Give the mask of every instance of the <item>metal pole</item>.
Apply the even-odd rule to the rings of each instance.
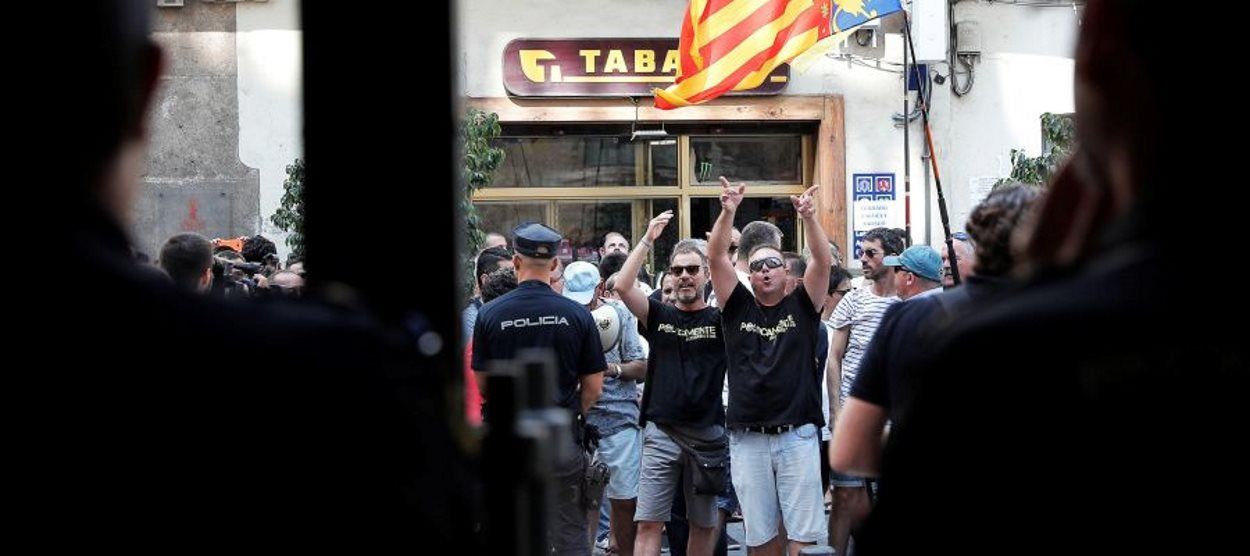
[[[908,93],[908,63],[909,57],[908,49],[905,44],[903,51],[903,62],[904,74],[902,91],[903,95],[903,107],[904,167],[904,190],[906,243],[911,244],[911,220],[910,216],[911,198],[910,132],[910,111]],[[909,24],[905,21],[905,27]]]
[[[936,159],[936,151],[933,147],[932,132],[929,120],[929,108],[923,96],[919,95],[919,102],[924,126],[926,146],[930,154],[930,163],[932,167],[936,191],[938,196],[938,204],[953,281],[956,286],[962,282],[958,267],[958,257],[954,248],[950,230],[948,209],[943,192],[939,168]],[[910,51],[914,58],[914,46],[910,30],[910,19],[908,14],[904,11],[905,25],[904,23],[905,50]]]

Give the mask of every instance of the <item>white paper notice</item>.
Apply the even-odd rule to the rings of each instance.
[[[870,200],[862,199],[854,202],[854,230],[865,231],[880,227],[893,228],[902,228],[904,224],[904,217],[901,203],[893,200]]]
[[[970,179],[969,186],[969,211],[983,201],[990,193],[994,184],[1000,179],[993,177],[975,177]]]

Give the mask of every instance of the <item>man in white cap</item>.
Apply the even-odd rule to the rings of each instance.
[[[642,450],[637,393],[637,381],[646,375],[646,355],[639,340],[637,320],[621,303],[603,299],[604,285],[597,267],[590,262],[578,261],[565,266],[563,296],[590,309],[600,333],[607,365],[601,396],[587,414],[587,425],[597,430],[600,440],[595,459],[607,465],[611,476],[605,492],[611,506],[610,529],[615,540],[618,554],[625,556],[632,555],[635,532],[634,519]]]

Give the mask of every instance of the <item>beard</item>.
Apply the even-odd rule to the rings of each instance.
[[[695,302],[700,298],[701,294],[700,289],[696,284],[687,288],[681,288],[676,291],[674,295],[677,302],[684,304],[690,304]]]

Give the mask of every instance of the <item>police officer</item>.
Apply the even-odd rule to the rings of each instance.
[[[602,389],[603,373],[607,366],[598,332],[590,312],[575,302],[553,291],[550,282],[558,265],[555,255],[563,237],[558,231],[537,223],[522,223],[513,230],[515,251],[513,260],[518,282],[516,289],[482,306],[474,327],[472,368],[478,375],[478,385],[484,385],[489,361],[513,359],[518,351],[527,348],[548,348],[554,352],[557,365],[556,404],[583,416],[597,402]],[[554,470],[559,491],[554,507],[550,541],[557,554],[589,554],[586,512],[583,503],[582,483],[586,467],[585,452],[579,447],[565,452],[576,455],[570,461],[558,462]]]

